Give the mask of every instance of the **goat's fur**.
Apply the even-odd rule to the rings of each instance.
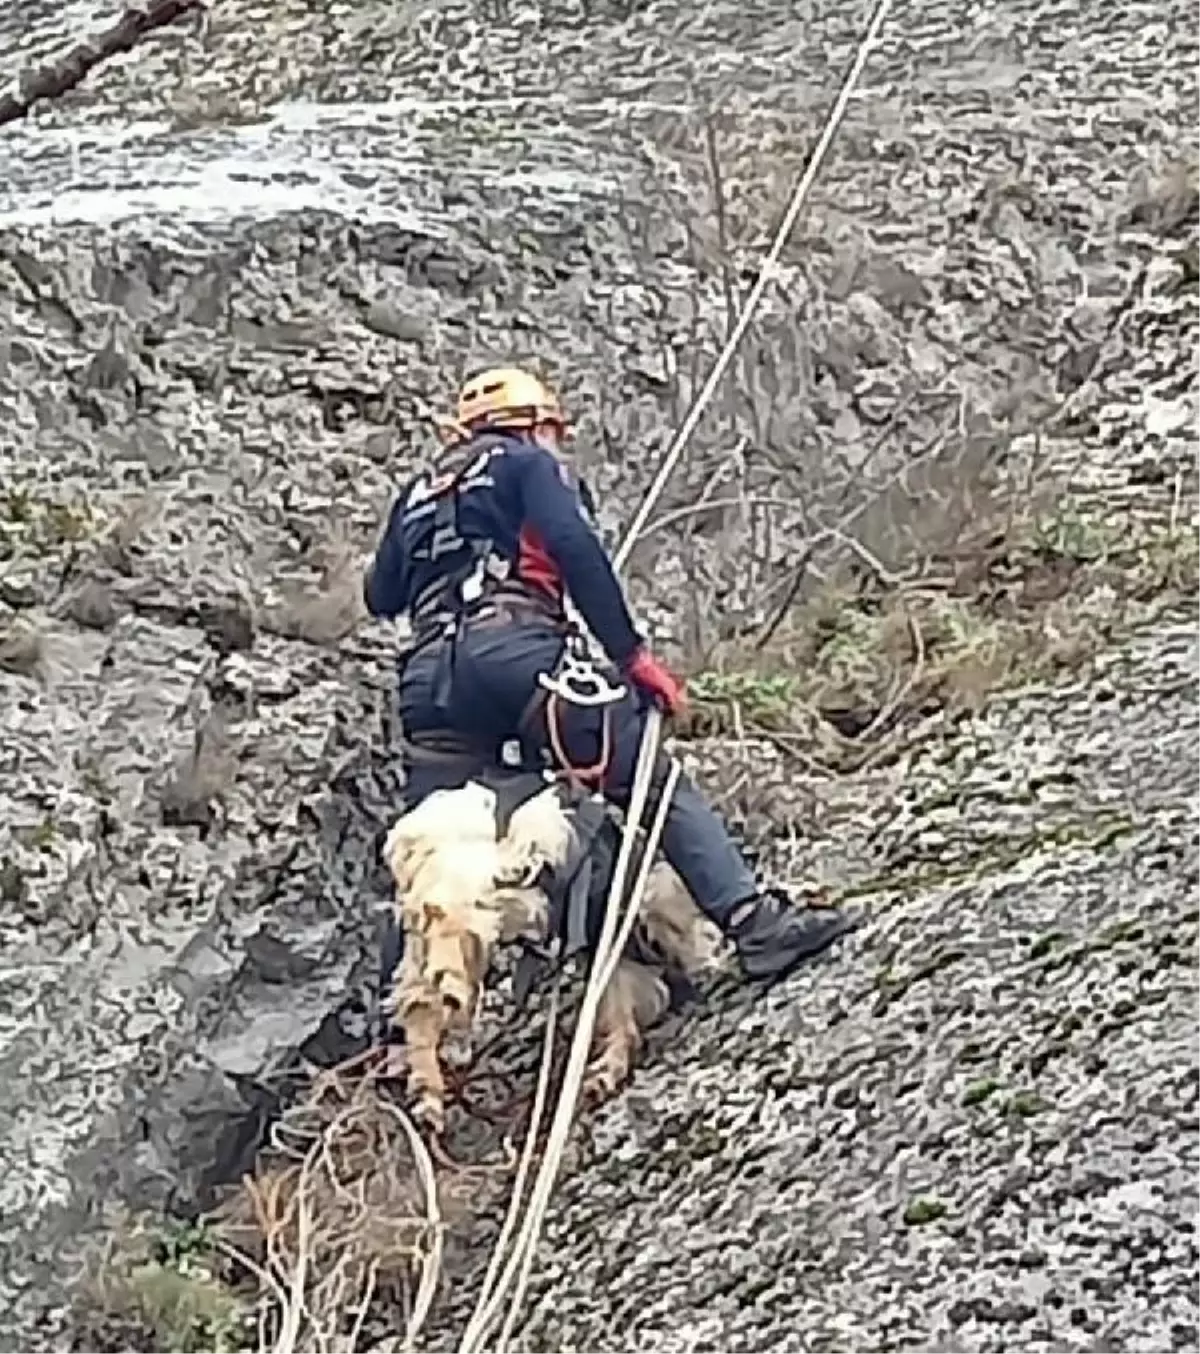
[[[546,939],[550,903],[537,883],[544,865],[556,871],[567,861],[573,842],[573,829],[553,785],[530,798],[512,813],[504,836],[497,838],[495,793],[476,781],[459,789],[434,792],[394,824],[383,848],[397,888],[397,918],[405,934],[405,950],[394,988],[395,1015],[407,1038],[409,1086],[420,1114],[435,1132],[443,1127],[445,1090],[438,1047],[445,1032],[467,1028],[476,1012],[494,947],[521,938]],[[670,995],[661,973],[623,955],[600,1003],[584,1094],[593,1101],[615,1093],[629,1076],[644,1033],[666,1011]],[[643,947],[662,957],[663,965],[691,978],[715,961],[721,943],[714,927],[704,919],[680,878],[664,860],[652,867],[637,926]]]

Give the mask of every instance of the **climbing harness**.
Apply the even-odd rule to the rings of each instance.
[[[465,491],[491,484],[490,463],[504,440],[496,435],[484,435],[446,451],[433,466],[410,481],[403,495],[405,525],[416,527],[415,539],[409,543],[408,552],[413,560],[434,563],[449,556],[462,555],[458,565],[440,576],[413,602],[413,616],[417,620],[437,605],[470,603],[481,596],[487,574],[507,575],[507,562],[497,556],[493,540],[466,536],[461,525],[461,500]]]
[[[447,715],[452,697],[456,649],[467,627],[507,622],[521,609],[544,613],[547,620],[563,625],[564,647],[554,672],[539,674],[537,695],[524,724],[544,714],[548,746],[559,772],[573,784],[601,786],[611,761],[613,744],[611,707],[623,698],[628,688],[608,677],[590,649],[587,638],[576,619],[563,620],[562,614],[512,579],[510,563],[496,550],[494,541],[465,533],[461,521],[462,494],[491,482],[490,463],[505,441],[503,435],[486,433],[450,448],[434,465],[410,482],[402,497],[408,554],[417,563],[449,562],[415,599],[412,608],[414,635],[407,657],[435,643],[440,645],[433,682],[432,705]],[[602,709],[600,748],[595,764],[579,767],[572,762],[565,737],[564,706]],[[523,749],[511,740],[498,751],[501,765],[520,767]],[[414,743],[413,752],[422,760],[425,750]]]
[[[571,797],[572,849],[550,891],[549,942],[543,946],[527,940],[514,975],[514,998],[519,1006],[524,1006],[533,987],[547,965],[569,963],[588,951],[591,938],[592,888],[595,871],[593,852],[598,836],[610,818],[610,808],[602,793],[613,755],[613,707],[626,696],[626,685],[612,681],[606,674],[577,623],[572,623],[555,672],[539,674],[538,683],[545,696],[539,703],[556,772]],[[600,744],[598,758],[591,766],[580,766],[572,760],[564,730],[564,705],[600,710]]]
[[[497,586],[508,580],[511,572],[508,561],[498,552],[492,539],[463,532],[461,517],[462,497],[467,491],[492,484],[490,464],[505,441],[500,435],[485,434],[445,451],[433,466],[410,481],[402,496],[405,531],[413,533],[406,543],[411,560],[432,565],[447,561],[436,577],[414,600],[411,610],[416,635],[410,654],[436,641],[443,641],[434,681],[433,702],[436,709],[446,711],[450,702],[457,645],[465,626]]]

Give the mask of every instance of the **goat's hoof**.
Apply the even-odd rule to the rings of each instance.
[[[413,1118],[418,1125],[431,1135],[439,1138],[445,1131],[445,1110],[440,1100],[426,1093],[418,1097],[412,1111]]]
[[[621,1087],[621,1079],[607,1066],[592,1068],[586,1075],[581,1088],[581,1098],[586,1108],[593,1109],[614,1097]]]
[[[452,1030],[443,1039],[440,1054],[444,1065],[459,1070],[463,1070],[470,1066],[473,1059],[474,1052],[469,1031]]]

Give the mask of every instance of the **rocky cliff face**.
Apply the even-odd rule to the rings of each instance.
[[[0,1079],[0,1339],[10,1348],[52,1348],[69,1298],[76,1241],[113,1199],[150,1211],[203,1203],[218,1176],[244,1162],[285,1067],[353,1049],[370,1002],[377,906],[387,897],[375,847],[399,788],[389,753],[393,637],[381,626],[346,630],[348,558],[369,547],[395,481],[464,367],[509,355],[542,361],[579,410],[580,452],[615,529],[635,507],[736,288],[764,243],[863,22],[852,6],[567,4],[315,6],[229,0],[104,67],[78,91],[0,132],[0,610]],[[727,807],[770,861],[788,832],[792,868],[868,901],[874,921],[842,954],[762,1000],[720,990],[661,1041],[633,1089],[592,1124],[590,1160],[563,1183],[523,1348],[1187,1348],[1195,1345],[1196,937],[1194,563],[1176,553],[1194,501],[1195,341],[1194,15],[1184,7],[1016,3],[986,10],[941,0],[897,7],[741,371],[662,507],[682,511],[714,474],[733,474],[741,497],[781,497],[770,527],[682,515],[639,554],[634,590],[658,632],[693,639],[701,611],[762,623],[761,588],[798,550],[809,515],[871,506],[883,572],[911,565],[914,533],[883,529],[862,447],[886,445],[884,477],[940,434],[950,405],[961,435],[908,492],[918,504],[1002,455],[1031,455],[1010,419],[1047,418],[1035,462],[1111,533],[1139,530],[1137,559],[1081,598],[1097,656],[1087,669],[992,696],[974,716],[935,720],[898,760],[852,775],[818,775],[780,763],[777,745],[706,742],[690,749],[714,775],[749,756],[766,798],[731,787]],[[0,73],[14,77],[113,16],[113,4],[21,5],[0,15]],[[701,111],[721,107],[711,121],[728,206],[717,226]],[[704,576],[703,602],[689,606],[678,583]]]

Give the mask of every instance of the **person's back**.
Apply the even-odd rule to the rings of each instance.
[[[564,466],[547,448],[508,429],[498,429],[464,440],[412,482],[397,499],[364,590],[369,611],[378,617],[409,613],[416,626],[502,592],[564,622],[567,592],[612,660],[624,663],[642,644],[603,548],[587,518],[583,497],[570,480]]]
[[[427,790],[447,781],[430,772],[447,743],[495,762],[506,744],[519,743],[525,758],[590,783],[622,807],[627,803],[648,701],[673,714],[684,704],[684,686],[653,657],[632,619],[620,583],[559,452],[567,427],[556,398],[536,377],[517,369],[497,369],[468,380],[458,401],[457,438],[439,463],[412,481],[397,499],[363,588],[368,609],[374,616],[410,615],[415,636],[401,667],[400,704],[413,778]],[[777,977],[824,948],[851,927],[852,919],[830,909],[796,909],[779,890],[762,890],[721,823],[689,779],[682,777],[671,802],[663,838],[664,852],[703,910],[733,939],[749,977]],[[626,694],[606,707],[548,700],[540,678],[560,672],[570,631],[564,602],[568,595],[612,665],[603,675]]]

